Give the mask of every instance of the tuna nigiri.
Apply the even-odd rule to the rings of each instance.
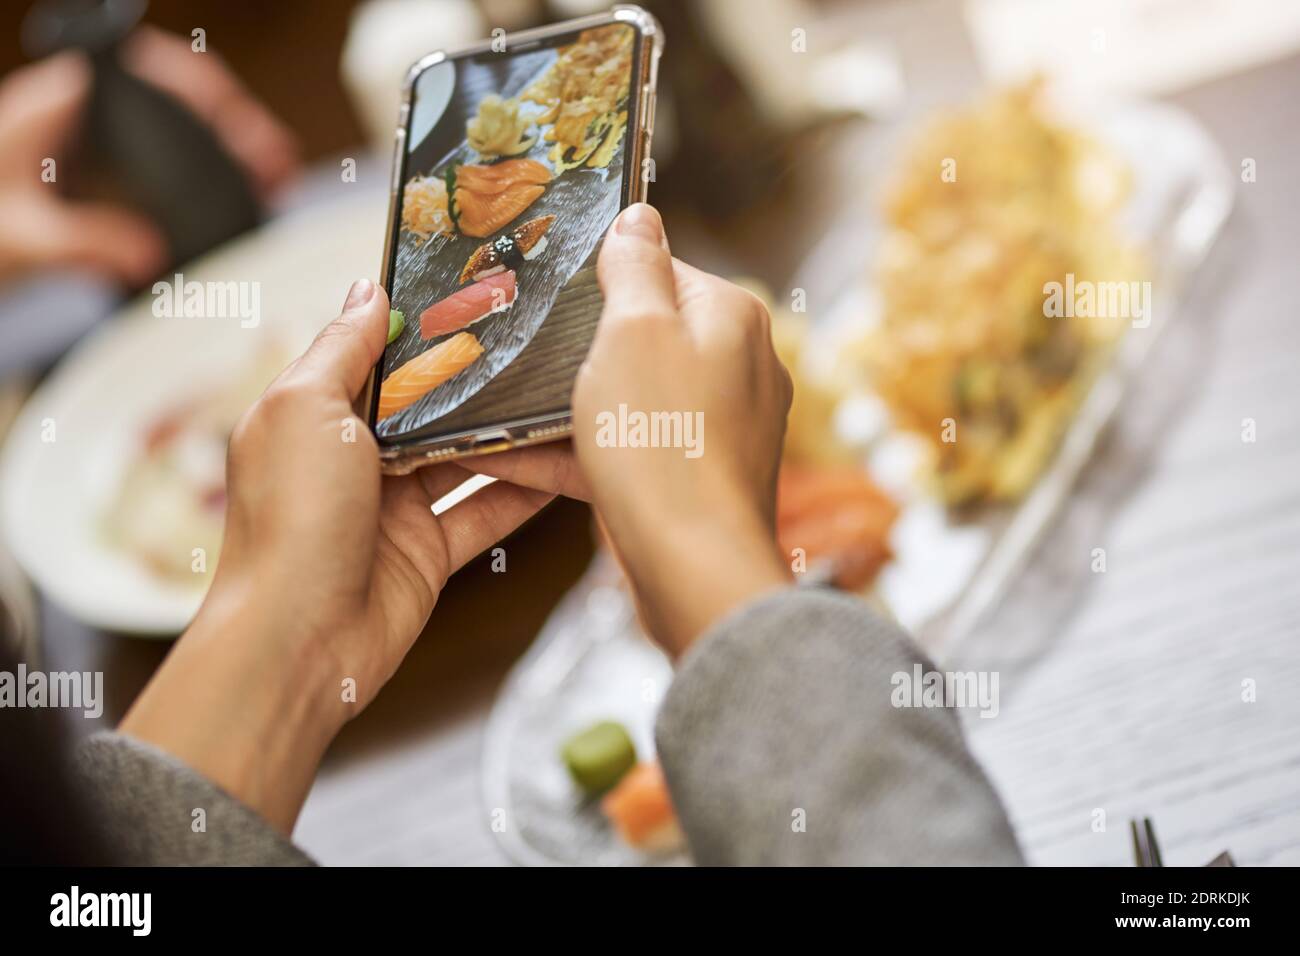
[[[455,168],[448,178],[451,189],[450,211],[460,231],[467,236],[485,237],[497,231],[515,219],[544,193],[545,186],[552,179],[550,170],[541,163],[527,159],[516,159],[485,166],[463,164]]]
[[[661,767],[655,762],[645,762],[637,765],[626,773],[615,788],[602,800],[601,807],[603,813],[614,826],[624,841],[634,847],[652,852],[667,852],[682,846],[683,840]]]
[[[547,248],[545,235],[555,220],[554,214],[531,219],[510,232],[478,247],[467,261],[458,280],[463,283],[472,279],[477,280],[511,269],[518,269],[526,262],[536,258]]]
[[[384,419],[402,410],[473,363],[485,351],[475,336],[467,332],[462,332],[431,348],[400,366],[385,379],[381,388],[377,418]]]
[[[513,304],[517,295],[516,276],[513,271],[506,271],[486,277],[431,305],[420,316],[421,337],[427,339],[460,330],[494,313],[508,310]]]

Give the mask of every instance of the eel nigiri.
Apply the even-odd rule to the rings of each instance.
[[[467,236],[487,237],[515,219],[543,193],[552,176],[548,167],[534,160],[516,159],[485,166],[465,164],[456,167],[447,180],[452,187],[449,209],[460,231]]]
[[[427,339],[460,330],[494,313],[508,310],[514,303],[517,293],[515,271],[504,271],[484,278],[431,305],[420,316],[421,337]]]
[[[484,349],[472,333],[462,332],[408,361],[392,372],[382,384],[377,417],[383,419],[402,410],[467,367],[483,354]]]
[[[668,852],[680,847],[684,841],[671,801],[662,770],[657,762],[642,762],[628,771],[614,789],[605,796],[601,804],[601,810],[627,844],[649,852]]]
[[[472,280],[480,280],[509,269],[518,269],[527,261],[535,259],[546,249],[545,235],[555,220],[555,215],[548,215],[527,221],[509,233],[478,247],[467,261],[458,279],[462,283]]]

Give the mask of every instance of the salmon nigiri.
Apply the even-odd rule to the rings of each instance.
[[[428,350],[403,364],[389,375],[382,384],[377,417],[383,419],[402,410],[467,367],[483,354],[484,349],[472,333],[462,332]]]
[[[680,847],[683,840],[661,767],[657,762],[643,762],[630,769],[618,784],[602,801],[601,810],[625,842],[634,847],[651,852],[668,852]]]

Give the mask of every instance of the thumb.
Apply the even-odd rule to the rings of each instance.
[[[598,276],[605,303],[598,331],[604,326],[615,327],[621,322],[641,318],[670,319],[676,316],[676,298],[672,262],[660,216],[654,208],[639,202],[627,208],[618,217],[604,239],[598,262]]]
[[[389,300],[383,289],[369,279],[360,279],[352,284],[340,315],[320,332],[306,352],[286,374],[294,377],[303,376],[320,385],[345,392],[349,402],[360,392],[373,368],[383,353],[387,337]]]

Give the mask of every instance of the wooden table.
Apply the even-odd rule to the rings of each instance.
[[[1033,645],[1007,648],[992,630],[961,648],[960,663],[1001,671],[1001,715],[970,721],[971,741],[1000,788],[1031,861],[1129,865],[1128,817],[1153,816],[1167,864],[1200,864],[1227,848],[1241,864],[1300,863],[1300,583],[1300,325],[1292,309],[1300,195],[1292,181],[1300,134],[1289,100],[1300,82],[1299,56],[1172,97],[1204,122],[1233,164],[1248,156],[1257,159],[1259,181],[1241,186],[1228,237],[1201,278],[1194,301],[1152,356],[1153,375],[1123,413],[1142,425],[1121,425],[1083,479],[1070,512],[1094,515],[1081,534],[1067,529],[1048,541],[1052,566],[1087,567],[1092,547],[1107,549],[1107,572],[1078,579],[1060,627],[1036,636]],[[295,837],[324,864],[501,864],[478,791],[479,742],[495,688],[590,556],[589,517],[584,506],[560,502],[509,543],[508,573],[495,575],[485,563],[460,573],[444,595],[428,630],[375,703],[340,735],[308,800]],[[47,605],[43,617],[49,668],[105,670],[109,700],[103,724],[114,722],[162,657],[163,644],[87,632]],[[903,24],[902,44],[936,58],[949,55],[933,18],[914,16]],[[1242,420],[1256,421],[1258,441],[1242,442]],[[1254,681],[1255,702],[1243,702],[1243,681]]]

